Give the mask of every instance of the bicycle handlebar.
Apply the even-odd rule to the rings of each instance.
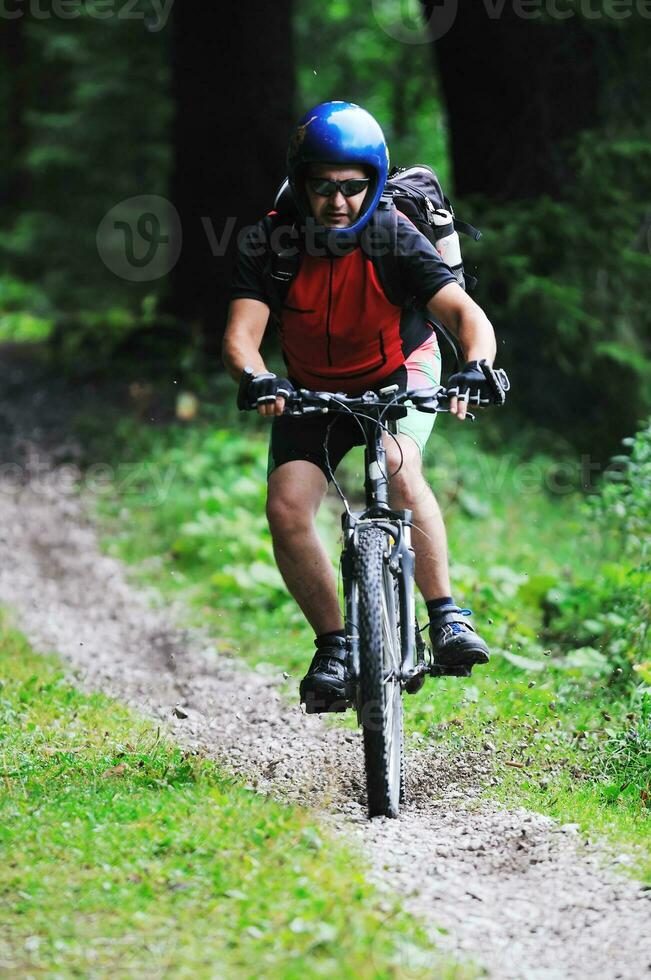
[[[300,389],[287,397],[284,414],[297,415],[335,411],[367,411],[371,409],[382,409],[387,412],[386,418],[391,418],[391,409],[396,408],[403,414],[402,406],[409,400],[417,410],[433,414],[446,411],[450,398],[445,387],[441,385],[400,392],[396,384],[377,392],[369,391],[357,396],[349,396],[341,392],[328,392]],[[503,369],[494,370],[484,358],[479,364],[491,390],[493,404],[504,405],[505,394],[510,388],[508,377]],[[245,367],[241,376],[237,398],[238,408],[254,409],[256,405],[248,405],[246,395],[249,384],[255,373],[251,368]],[[469,399],[472,404],[490,404],[490,399],[481,401]]]
[[[323,392],[300,389],[286,400],[285,414],[305,414],[338,411],[348,412],[376,410],[386,411],[389,418],[393,409],[399,410],[400,415],[404,414],[403,403],[411,399],[416,407],[425,412],[436,412],[443,409],[441,403],[445,398],[445,390],[442,386],[399,392],[397,384],[382,390],[378,393],[369,391],[357,396],[350,396],[340,392]]]

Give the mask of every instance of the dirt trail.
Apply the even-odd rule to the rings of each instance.
[[[0,469],[0,605],[12,608],[16,624],[40,651],[58,651],[72,667],[80,683],[116,696],[150,717],[165,720],[181,743],[207,751],[260,790],[321,809],[324,821],[349,834],[353,832],[368,855],[377,884],[399,890],[409,908],[430,920],[436,942],[460,958],[478,962],[490,977],[541,980],[638,978],[651,975],[651,893],[604,867],[605,855],[544,817],[524,811],[509,811],[477,799],[481,785],[490,775],[490,763],[482,754],[449,755],[439,748],[410,756],[410,803],[398,821],[365,820],[360,735],[306,717],[281,697],[282,677],[243,669],[220,652],[207,636],[178,629],[156,595],[139,591],[129,584],[122,564],[100,553],[96,533],[82,499],[67,489],[50,455],[46,468],[38,473],[27,442],[20,469]],[[405,976],[430,977],[426,967],[404,962]],[[173,709],[180,704],[187,718],[174,718]]]

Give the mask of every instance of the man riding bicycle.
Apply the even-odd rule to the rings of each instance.
[[[246,396],[262,415],[273,417],[270,442],[267,511],[276,560],[285,583],[316,634],[316,653],[300,687],[300,696],[327,706],[346,698],[346,642],[333,567],[315,529],[315,517],[336,466],[352,447],[361,443],[354,420],[340,419],[330,433],[327,458],[324,446],[329,416],[283,417],[285,397],[298,387],[358,394],[397,383],[402,390],[439,385],[442,363],[431,319],[441,322],[459,340],[465,365],[449,379],[450,412],[463,421],[469,404],[487,396],[487,381],[477,362],[496,358],[494,329],[480,307],[467,295],[428,239],[405,216],[398,214],[396,253],[404,288],[404,302],[398,307],[383,292],[371,249],[361,248],[361,233],[371,227],[388,175],[388,149],[379,123],[361,107],[343,101],[320,104],[305,115],[293,133],[288,152],[288,178],[298,218],[290,230],[299,235],[300,261],[290,274],[273,270],[274,234],[282,230],[274,212],[258,224],[239,253],[232,286],[232,299],[223,346],[223,360],[231,376],[239,381],[246,366],[254,370]],[[447,669],[488,663],[488,647],[453,599],[449,576],[446,531],[438,504],[422,473],[422,454],[436,417],[411,410],[397,424],[397,436],[384,438],[390,477],[390,506],[413,511],[415,578],[427,606],[434,663]],[[259,352],[270,314],[275,310],[287,378],[269,372]],[[292,281],[278,312],[273,278]]]

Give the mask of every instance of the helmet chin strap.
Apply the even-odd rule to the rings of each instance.
[[[304,240],[304,246],[306,253],[321,257],[336,258],[345,256],[355,249],[359,244],[359,232],[352,228],[331,228],[319,224],[314,217],[310,215],[306,218],[302,227],[302,232]]]

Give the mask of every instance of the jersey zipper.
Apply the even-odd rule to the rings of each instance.
[[[328,295],[327,314],[326,323],[327,353],[328,366],[332,367],[331,344],[331,336],[330,323],[332,299],[333,275],[333,260],[331,257],[330,261]]]

